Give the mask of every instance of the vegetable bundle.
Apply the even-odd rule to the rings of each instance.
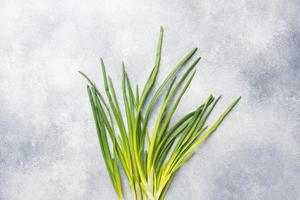
[[[156,90],[154,86],[160,66],[162,44],[163,38],[163,28],[161,28],[157,46],[155,63],[151,72],[143,89],[140,91],[138,85],[133,88],[125,68],[124,62],[122,65],[122,94],[116,94],[113,82],[106,72],[105,65],[101,58],[101,63],[103,79],[105,91],[101,92],[96,86],[84,73],[80,72],[89,82],[87,89],[97,131],[102,154],[112,183],[117,194],[120,200],[124,200],[122,181],[123,178],[120,173],[121,167],[124,172],[131,191],[132,200],[164,200],[175,174],[180,168],[184,164],[194,155],[195,149],[205,141],[207,137],[213,133],[231,110],[233,109],[240,99],[238,98],[226,109],[212,126],[207,126],[206,121],[214,108],[221,97],[208,96],[206,100],[194,110],[186,114],[174,123],[171,123],[172,118],[182,98],[189,86],[196,72],[195,67],[200,60],[200,56],[191,62],[192,58],[196,52],[197,48],[191,50],[175,67],[166,77]],[[153,117],[152,113],[160,98],[162,100],[153,130],[149,130],[149,120]],[[124,109],[122,113],[118,97],[122,97]],[[182,74],[177,73],[190,63]]]

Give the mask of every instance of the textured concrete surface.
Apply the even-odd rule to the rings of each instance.
[[[198,68],[198,72],[176,115],[178,117],[196,106],[210,93],[224,95],[222,101],[215,112],[213,119],[237,96],[242,95],[243,99],[238,106],[217,132],[198,150],[196,155],[177,175],[168,195],[167,200],[300,200],[300,110],[300,3],[296,0],[247,0],[217,1],[213,0],[171,1],[121,0],[97,1],[93,0],[31,1],[0,0],[0,200],[96,200],[117,199],[108,178],[100,154],[85,87],[85,82],[76,71],[81,69],[100,83],[99,57],[103,57],[108,67],[108,71],[115,81],[119,80],[121,71],[120,64],[123,59],[133,82],[143,84],[153,64],[156,41],[160,25],[164,26],[166,31],[163,49],[162,66],[160,80],[181,57],[194,46],[199,47],[199,53],[203,58]]]

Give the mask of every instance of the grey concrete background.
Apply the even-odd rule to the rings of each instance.
[[[126,64],[133,83],[143,84],[153,65],[155,48],[160,25],[164,25],[165,31],[162,62],[159,81],[181,57],[193,47],[199,47],[198,55],[203,57],[194,80],[176,115],[178,117],[196,106],[209,94],[223,94],[223,98],[214,114],[213,120],[237,96],[242,95],[243,99],[216,133],[198,150],[196,155],[177,175],[168,195],[167,200],[295,200],[300,199],[300,113],[299,109],[300,103],[300,2],[296,0],[233,0],[229,1],[203,0],[182,1],[176,0],[157,1],[117,0],[101,1],[92,0],[32,1],[0,0],[0,200],[96,200],[117,199],[105,170],[100,153],[85,87],[86,82],[78,75],[77,70],[82,70],[100,83],[99,57],[103,57],[108,67],[108,71],[116,82],[120,79],[122,59]]]

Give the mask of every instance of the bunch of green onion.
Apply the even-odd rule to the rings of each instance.
[[[207,137],[214,132],[226,116],[234,107],[240,99],[240,97],[233,102],[221,115],[215,123],[210,127],[205,124],[207,120],[220,98],[211,95],[200,105],[194,110],[186,114],[174,123],[170,123],[179,103],[190,84],[195,74],[195,68],[201,57],[196,58],[180,76],[178,72],[182,70],[192,58],[197,50],[196,48],[190,51],[175,67],[167,76],[157,89],[153,89],[160,66],[161,54],[163,35],[163,28],[161,28],[157,47],[155,64],[140,95],[138,84],[135,89],[133,89],[124,65],[122,63],[122,95],[117,95],[111,78],[107,75],[102,58],[101,63],[105,93],[105,97],[96,86],[84,73],[80,72],[89,82],[87,89],[97,131],[102,154],[108,172],[115,190],[120,200],[125,200],[123,191],[122,178],[120,171],[120,166],[122,167],[130,188],[132,200],[163,200],[177,171],[194,155],[195,149],[205,141]],[[152,112],[159,99],[163,100],[160,107],[153,130],[148,130],[149,121],[152,116]],[[126,112],[122,114],[118,98],[119,96],[123,96],[123,104]]]

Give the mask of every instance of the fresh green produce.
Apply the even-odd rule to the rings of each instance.
[[[107,74],[103,60],[101,59],[102,74],[105,91],[100,91],[92,81],[84,73],[80,72],[88,81],[87,90],[98,135],[101,150],[103,158],[113,185],[119,199],[124,200],[123,188],[122,184],[126,178],[131,192],[132,200],[162,200],[164,199],[177,171],[194,155],[196,148],[204,142],[218,127],[230,111],[233,109],[240,99],[238,98],[226,109],[212,126],[207,126],[206,121],[214,108],[221,97],[208,96],[206,100],[194,110],[190,111],[175,122],[171,123],[172,118],[182,98],[189,86],[196,72],[195,67],[200,60],[200,56],[193,61],[189,62],[196,53],[197,48],[191,50],[175,67],[167,76],[161,84],[154,90],[154,86],[160,66],[162,44],[163,38],[163,28],[161,28],[157,46],[155,64],[142,90],[137,86],[133,88],[123,62],[122,66],[122,94],[116,94],[113,82]],[[159,102],[161,98],[158,116],[154,116],[153,109]],[[155,124],[153,129],[149,130],[149,120],[155,117]],[[124,113],[122,113],[120,102],[121,97],[123,101]],[[190,63],[186,70],[179,74],[188,63]],[[121,177],[121,167],[126,177]]]

